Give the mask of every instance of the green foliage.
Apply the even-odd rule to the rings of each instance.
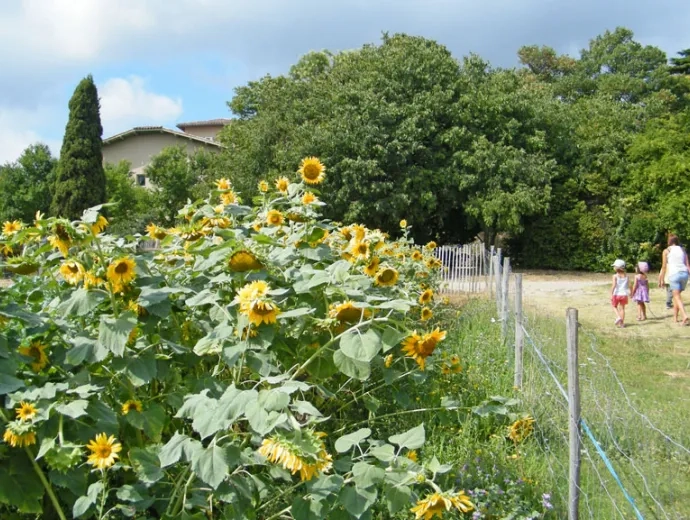
[[[69,115],[57,168],[51,213],[71,220],[80,217],[83,210],[106,202],[106,181],[103,167],[102,148],[102,129],[100,117],[98,93],[93,78],[89,75],[79,83],[69,103]]]
[[[33,219],[36,212],[41,211],[45,213],[49,210],[51,201],[51,192],[54,181],[56,162],[47,146],[39,143],[28,147],[22,154],[15,163],[10,163],[0,166],[0,191],[3,195],[0,201],[0,220],[6,221],[17,220],[27,221]]]
[[[121,161],[118,165],[106,164],[105,168],[106,186],[108,197],[107,202],[110,204],[107,209],[107,213],[111,226],[111,232],[122,235],[143,232],[147,224],[157,219],[154,194],[148,189],[136,185],[130,173],[131,165],[125,161]]]

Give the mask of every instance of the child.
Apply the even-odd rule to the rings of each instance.
[[[647,319],[646,310],[646,304],[650,302],[649,295],[649,287],[647,274],[649,271],[649,266],[647,262],[638,262],[636,269],[636,274],[632,290],[632,299],[637,303],[637,321],[644,321]]]
[[[625,312],[625,307],[628,303],[629,293],[629,280],[625,270],[626,265],[624,260],[618,258],[612,265],[616,273],[612,278],[611,297],[611,301],[616,316],[615,325],[621,328],[624,328]]]

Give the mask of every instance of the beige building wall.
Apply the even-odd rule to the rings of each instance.
[[[123,160],[131,162],[131,170],[137,184],[147,187],[152,186],[147,178],[135,177],[144,174],[144,170],[154,156],[158,155],[164,148],[174,146],[184,146],[188,154],[191,154],[200,148],[216,152],[220,149],[216,146],[164,133],[142,133],[144,134],[132,135],[103,145],[103,157],[104,163],[116,164]]]

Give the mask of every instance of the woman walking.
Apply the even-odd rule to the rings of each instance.
[[[679,238],[675,235],[671,234],[668,238],[668,247],[663,253],[663,260],[662,267],[659,277],[659,285],[661,286],[667,273],[670,287],[673,294],[673,305],[674,321],[677,322],[681,321],[681,325],[687,325],[690,320],[685,310],[681,295],[682,291],[686,288],[690,271],[690,262],[687,254],[683,248],[679,246]],[[679,320],[679,315],[683,319]]]

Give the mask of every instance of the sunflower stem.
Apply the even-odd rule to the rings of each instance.
[[[107,475],[106,471],[102,469],[101,471],[102,475],[102,482],[101,499],[99,507],[99,517],[98,515],[99,520],[103,520],[103,512],[105,505],[107,494]]]
[[[284,514],[289,512],[291,510],[291,506],[288,507],[273,515],[267,518],[266,520],[275,520],[280,517]]]
[[[68,520],[64,513],[56,495],[51,485],[48,481],[43,471],[36,461],[33,452],[29,447],[25,447],[25,451],[36,473],[43,485],[60,520]],[[2,416],[4,419],[4,414]]]
[[[172,514],[173,517],[178,515],[184,505],[186,498],[187,489],[197,475],[192,471],[184,486],[182,493],[178,495]]]
[[[174,490],[170,498],[169,506],[166,511],[166,516],[170,516],[172,514],[172,510],[178,505],[176,500],[178,493],[183,481],[187,474],[187,471],[189,471],[189,468],[185,468],[185,470],[179,475],[175,485]]]
[[[274,503],[287,494],[293,491],[299,487],[303,483],[301,481],[285,489],[273,498],[262,504],[257,508],[257,512]]]

